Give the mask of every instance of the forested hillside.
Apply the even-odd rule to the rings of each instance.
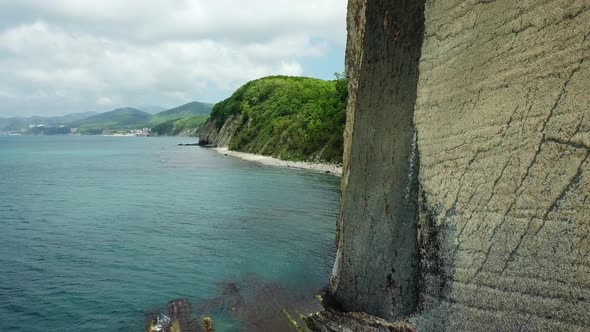
[[[273,76],[251,81],[240,88],[229,98],[215,105],[210,118],[200,137],[206,142],[210,141],[214,145],[228,145],[230,149],[267,155],[289,160],[318,160],[332,162],[342,162],[343,134],[345,122],[345,112],[348,93],[346,79],[337,74],[337,79],[332,81],[301,77]],[[229,139],[223,142],[214,142],[221,131]]]
[[[120,128],[131,129],[140,128],[149,124],[151,116],[150,114],[133,108],[121,108],[108,112],[102,113],[83,119],[69,123],[69,127],[78,127],[82,130],[96,131],[97,130],[101,132],[108,129]]]

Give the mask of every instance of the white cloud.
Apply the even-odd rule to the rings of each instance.
[[[112,98],[108,97],[100,97],[96,100],[96,104],[102,106],[111,106],[115,105],[115,101]]]
[[[302,74],[303,73],[303,69],[300,63],[294,62],[289,63],[283,62],[282,64],[281,62],[280,72],[284,73],[286,75],[294,76],[298,76]]]
[[[134,0],[53,0],[23,0],[19,2],[0,0],[3,10],[0,17],[0,51],[0,116],[13,115],[17,108],[22,113],[65,113],[143,104],[172,106],[192,100],[215,101],[228,96],[235,88],[249,80],[268,75],[314,75],[306,65],[327,55],[334,47],[343,48],[345,33],[345,0],[307,1],[289,1],[283,0],[238,2],[225,0],[207,1],[153,0],[149,2]],[[339,62],[332,71],[341,71]]]
[[[148,41],[167,39],[226,38],[239,40],[265,38],[297,32],[343,41],[343,32],[345,20],[346,0],[253,0],[238,2],[234,0],[151,0],[147,2],[143,0],[21,0],[17,2],[10,0],[0,0],[4,14],[7,19],[16,15],[24,19],[33,20],[41,17],[66,25],[73,25],[84,30],[100,31],[107,34],[120,36],[124,35]]]

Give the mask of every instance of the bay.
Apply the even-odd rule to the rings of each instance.
[[[0,323],[4,331],[143,331],[146,316],[153,312],[165,312],[168,301],[183,297],[191,301],[196,316],[212,315],[218,331],[249,330],[267,330],[277,325],[277,310],[303,303],[327,284],[335,255],[334,241],[339,199],[339,178],[330,175],[265,166],[225,156],[204,148],[176,146],[192,140],[185,138],[148,138],[84,136],[0,137]]]

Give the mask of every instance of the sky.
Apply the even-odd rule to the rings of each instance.
[[[121,107],[147,107],[151,106],[174,107],[190,101],[217,102],[230,96],[232,92],[247,81],[270,75],[292,75],[334,79],[334,72],[343,72],[346,32],[346,0],[213,0],[0,0],[0,117],[42,115],[48,116],[91,111],[102,112]]]

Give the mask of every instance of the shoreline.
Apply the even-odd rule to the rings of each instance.
[[[288,161],[268,156],[250,153],[233,151],[223,147],[210,148],[221,154],[238,158],[244,160],[256,162],[260,163],[264,165],[288,168],[292,168],[320,172],[341,177],[342,175],[342,166],[326,163],[319,163],[296,161]]]

